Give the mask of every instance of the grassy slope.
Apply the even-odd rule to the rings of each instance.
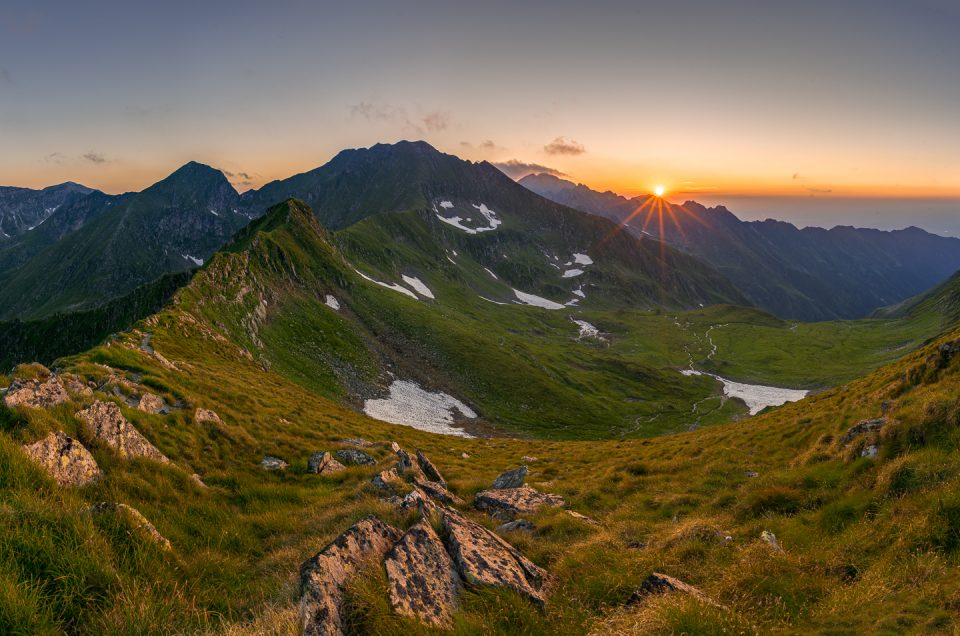
[[[15,446],[53,429],[76,432],[75,405],[20,414],[3,410],[0,462],[0,626],[12,633],[290,632],[294,626],[297,566],[355,520],[371,512],[403,527],[413,522],[380,503],[368,483],[374,469],[355,468],[334,479],[303,474],[307,457],[314,450],[336,447],[336,438],[359,436],[423,448],[442,469],[456,492],[468,497],[525,455],[534,456],[532,485],[566,496],[572,508],[601,520],[603,527],[586,526],[555,511],[535,515],[536,533],[507,537],[555,576],[546,612],[541,614],[509,593],[470,592],[457,619],[457,633],[615,633],[621,631],[720,633],[723,628],[754,632],[930,632],[954,630],[960,591],[956,570],[960,556],[960,476],[958,470],[960,358],[943,370],[929,363],[932,346],[862,380],[743,422],[658,439],[596,442],[445,438],[371,421],[314,394],[238,354],[235,347],[173,309],[150,321],[156,348],[183,370],[169,371],[136,348],[137,336],[65,361],[67,366],[92,377],[103,376],[102,364],[140,374],[144,384],[174,400],[217,409],[226,423],[221,427],[197,427],[185,411],[158,417],[124,409],[130,419],[175,462],[174,467],[119,461],[102,448],[93,451],[108,475],[100,484],[74,491],[59,490],[27,462]],[[681,598],[668,598],[631,613],[616,609],[636,585],[652,570],[668,572],[701,587],[730,610],[707,610]],[[366,633],[425,633],[390,614],[383,600],[383,574],[375,571],[350,589],[350,621]],[[141,510],[176,547],[169,555],[129,536],[120,527],[80,514],[84,507],[104,499],[128,502]],[[821,442],[863,418],[878,416],[883,408],[895,422],[886,433],[879,459],[846,461]],[[262,473],[256,461],[272,453],[293,463],[285,474]],[[755,539],[764,528],[777,534],[786,551],[773,552]],[[202,491],[186,476],[196,470],[212,488]],[[388,450],[374,452],[388,466]]]

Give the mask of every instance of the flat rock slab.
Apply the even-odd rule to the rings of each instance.
[[[693,597],[705,603],[720,608],[724,607],[697,588],[671,576],[660,573],[654,572],[644,580],[640,587],[635,591],[627,601],[627,606],[639,605],[651,596],[669,593],[682,593]]]
[[[387,575],[391,605],[398,614],[418,619],[426,624],[438,627],[451,627],[453,614],[457,607],[457,599],[461,585],[454,563],[445,550],[443,544],[429,523],[422,520],[407,531],[396,545],[387,553],[384,563]]]
[[[447,548],[460,574],[468,584],[480,586],[486,585],[509,588],[530,599],[542,607],[545,601],[541,591],[547,576],[546,572],[522,555],[508,543],[482,526],[473,522],[454,510],[446,509],[442,511],[442,520],[446,535]]]
[[[542,493],[530,487],[524,486],[516,488],[480,491],[475,498],[475,506],[497,518],[512,518],[519,515],[531,514],[545,506],[565,506],[565,501],[561,496],[552,494]]]
[[[524,485],[524,481],[528,473],[528,467],[525,465],[518,468],[506,471],[497,477],[490,488],[496,490],[501,489],[509,489],[518,488]]]
[[[439,483],[445,488],[447,487],[447,483],[435,465],[419,450],[416,451],[417,462],[420,468],[428,480]]]
[[[49,408],[66,402],[70,399],[68,393],[60,377],[51,374],[46,380],[29,379],[15,379],[8,389],[3,399],[6,406],[11,408],[21,406],[36,408]]]
[[[171,544],[140,511],[123,503],[107,502],[101,502],[88,509],[89,513],[96,515],[115,514],[130,528],[130,535],[153,542],[165,550],[172,550]]]
[[[85,425],[85,433],[88,438],[101,441],[113,449],[122,457],[129,458],[142,457],[168,464],[170,460],[142,435],[123,415],[118,405],[114,403],[97,400],[89,407],[75,414]]]
[[[372,465],[376,464],[376,460],[371,456],[365,452],[357,449],[342,449],[335,452],[336,458],[345,465]]]
[[[23,446],[23,450],[28,457],[45,470],[62,486],[80,486],[88,484],[102,477],[103,473],[89,451],[78,441],[60,432],[52,432],[38,442]]]
[[[381,560],[403,535],[400,531],[374,517],[367,517],[352,526],[315,556],[301,564],[301,591],[299,612],[302,631],[305,636],[338,636],[344,634],[341,614],[343,589],[363,562],[369,560]]]
[[[312,453],[308,461],[308,473],[324,475],[330,475],[345,470],[346,467],[338,461],[327,451]]]

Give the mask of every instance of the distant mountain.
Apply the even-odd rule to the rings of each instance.
[[[221,172],[207,166],[191,162],[143,192],[106,203],[89,222],[34,255],[17,269],[9,273],[0,290],[0,319],[44,317],[51,314],[92,308],[165,274],[197,267],[250,219],[238,211],[240,197]]]
[[[38,190],[14,187],[0,187],[0,246],[12,239],[36,228],[61,207],[95,191],[72,181]]]
[[[723,207],[707,208],[691,200],[679,206],[651,197],[628,199],[610,192],[599,192],[550,175],[531,175],[520,180],[520,184],[556,202],[621,223],[634,235],[649,235],[660,238],[713,265],[741,290],[753,304],[784,318],[811,320],[861,318],[880,307],[903,301],[938,284],[960,268],[960,239],[941,237],[913,227],[893,232],[840,226],[831,229],[811,228],[799,229],[791,224],[773,220],[744,222]]]

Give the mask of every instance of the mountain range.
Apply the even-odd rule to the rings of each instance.
[[[520,183],[544,197],[585,212],[611,219],[636,235],[652,235],[708,263],[733,282],[754,305],[785,319],[813,320],[850,319],[868,316],[879,307],[896,304],[935,286],[960,269],[960,239],[934,235],[913,226],[896,232],[839,226],[828,229],[809,227],[801,229],[783,221],[742,221],[724,207],[707,208],[691,200],[679,205],[647,195],[630,199],[608,192],[598,192],[547,173],[525,176]]]

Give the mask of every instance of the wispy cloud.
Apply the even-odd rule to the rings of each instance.
[[[447,111],[435,110],[413,116],[403,107],[381,102],[361,102],[350,106],[351,116],[373,121],[398,124],[419,134],[426,132],[439,132],[449,128],[452,120],[451,114]]]
[[[807,187],[807,191],[813,194],[822,193],[832,193],[832,188],[823,188]]]
[[[256,177],[255,176],[245,172],[232,172],[221,168],[221,171],[233,185],[243,187],[251,187]]]
[[[92,163],[97,164],[102,164],[107,162],[106,158],[103,154],[91,151],[84,154],[82,158]]]
[[[478,149],[487,152],[492,152],[501,150],[505,150],[492,140],[488,139],[476,144],[469,141],[461,141],[460,146],[466,149]]]
[[[566,176],[565,173],[550,167],[534,163],[523,162],[516,159],[512,159],[504,162],[494,162],[493,165],[510,177],[516,180],[528,175],[544,173],[556,176]]]
[[[426,129],[431,132],[436,132],[444,130],[448,128],[450,124],[450,114],[442,111],[434,111],[424,116],[421,120]]]
[[[58,152],[54,152],[45,156],[41,161],[48,164],[61,164],[66,161],[66,157],[62,153]]]
[[[585,147],[577,141],[561,136],[556,138],[551,142],[544,146],[544,150],[547,154],[554,155],[566,155],[575,156],[584,154],[586,151]]]

